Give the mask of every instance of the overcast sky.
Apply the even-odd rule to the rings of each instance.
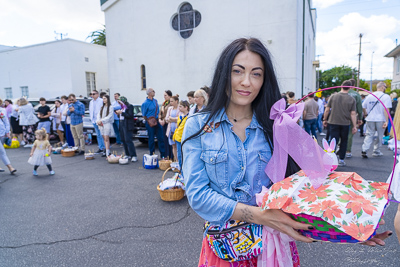
[[[359,34],[363,32],[362,45],[361,78],[369,80],[371,76],[371,61],[373,52],[373,79],[392,78],[393,60],[383,56],[396,47],[396,38],[400,40],[400,0],[313,0],[313,5],[317,10],[317,37],[316,41],[317,47],[316,58],[320,59],[322,70],[341,65],[346,65],[357,68],[358,64]],[[0,0],[0,45],[15,46],[23,46],[51,41],[58,37],[54,32],[68,34],[66,37],[84,41],[91,31],[101,29],[104,23],[104,13],[100,10],[100,0]]]

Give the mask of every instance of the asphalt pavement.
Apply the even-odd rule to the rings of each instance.
[[[19,170],[14,177],[5,172],[0,174],[0,266],[188,266],[197,266],[201,244],[203,221],[189,206],[186,198],[176,202],[166,202],[162,201],[156,188],[163,174],[162,170],[147,170],[142,167],[143,154],[149,152],[146,146],[135,141],[139,162],[126,165],[110,164],[99,155],[93,160],[84,160],[83,155],[67,158],[57,155],[52,155],[53,165],[56,175],[50,176],[46,167],[39,167],[39,177],[32,176],[32,166],[27,163],[30,150],[26,148],[8,149],[7,153],[12,163]],[[370,247],[359,245],[345,245],[325,243],[298,244],[302,266],[400,266],[400,248],[395,233],[387,241],[385,247]],[[385,181],[390,173],[393,162],[392,153],[384,146],[382,150],[385,156],[378,158],[361,159],[361,138],[357,133],[354,137],[353,157],[346,160],[347,166],[337,169],[341,171],[355,171],[368,180]],[[385,215],[386,224],[379,229],[393,231],[393,221],[397,205],[391,204]],[[122,148],[114,145],[110,150],[121,152]],[[97,146],[91,145],[87,149],[95,150]],[[173,176],[172,171],[167,177]]]

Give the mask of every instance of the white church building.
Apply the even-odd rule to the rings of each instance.
[[[87,97],[92,89],[96,89],[106,91],[108,88],[107,49],[103,46],[97,45],[71,39],[63,39],[50,42],[21,47],[16,47],[0,46],[0,97],[3,99],[15,99],[23,96],[31,98],[45,97],[46,98],[53,98],[73,93],[77,96],[81,95]]]
[[[271,52],[282,92],[293,91],[298,98],[303,94],[316,90],[316,68],[318,64],[315,57],[316,12],[310,0],[253,0],[249,1],[237,0],[192,0],[188,1],[176,0],[163,1],[159,0],[133,1],[129,0],[101,0],[101,8],[104,12],[107,32],[107,49],[110,92],[127,96],[132,103],[142,103],[146,96],[145,89],[151,87],[156,90],[156,97],[159,101],[163,100],[163,91],[169,90],[185,99],[187,91],[194,91],[205,85],[210,85],[217,59],[223,48],[235,39],[242,37],[256,37],[263,41]]]

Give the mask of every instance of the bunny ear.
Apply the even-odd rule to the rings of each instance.
[[[324,150],[328,151],[327,150],[329,149],[329,145],[326,139],[324,137],[322,141]]]
[[[335,138],[333,138],[330,143],[330,148],[333,152],[335,150],[336,146],[336,142]]]

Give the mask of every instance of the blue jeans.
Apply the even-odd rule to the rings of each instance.
[[[105,148],[105,146],[104,141],[97,124],[95,123],[93,123],[94,128],[96,133],[97,139],[97,141],[99,149],[104,150]]]
[[[180,168],[182,177],[183,175],[182,160],[182,152],[181,154],[182,150],[181,152],[182,147],[181,142],[175,141],[177,148],[177,155]]]
[[[321,113],[320,115],[319,113],[317,120],[318,120],[317,122],[318,132],[321,133],[322,133],[323,129],[322,120],[323,113]]]
[[[158,147],[161,155],[160,155],[163,159],[165,156],[165,151],[163,135],[163,129],[161,125],[161,124],[158,123],[155,127],[150,127],[146,121],[145,125],[148,132],[148,142],[150,153],[150,155],[153,155],[155,151],[155,144],[154,137],[157,136],[158,143]]]
[[[119,125],[120,121],[118,120],[114,120],[113,127],[115,134],[116,138],[116,142],[117,144],[121,144],[122,143],[121,140],[120,136]]]
[[[304,120],[304,125],[305,131],[309,134],[313,135],[317,139],[316,129],[317,127],[317,118],[309,120]]]

